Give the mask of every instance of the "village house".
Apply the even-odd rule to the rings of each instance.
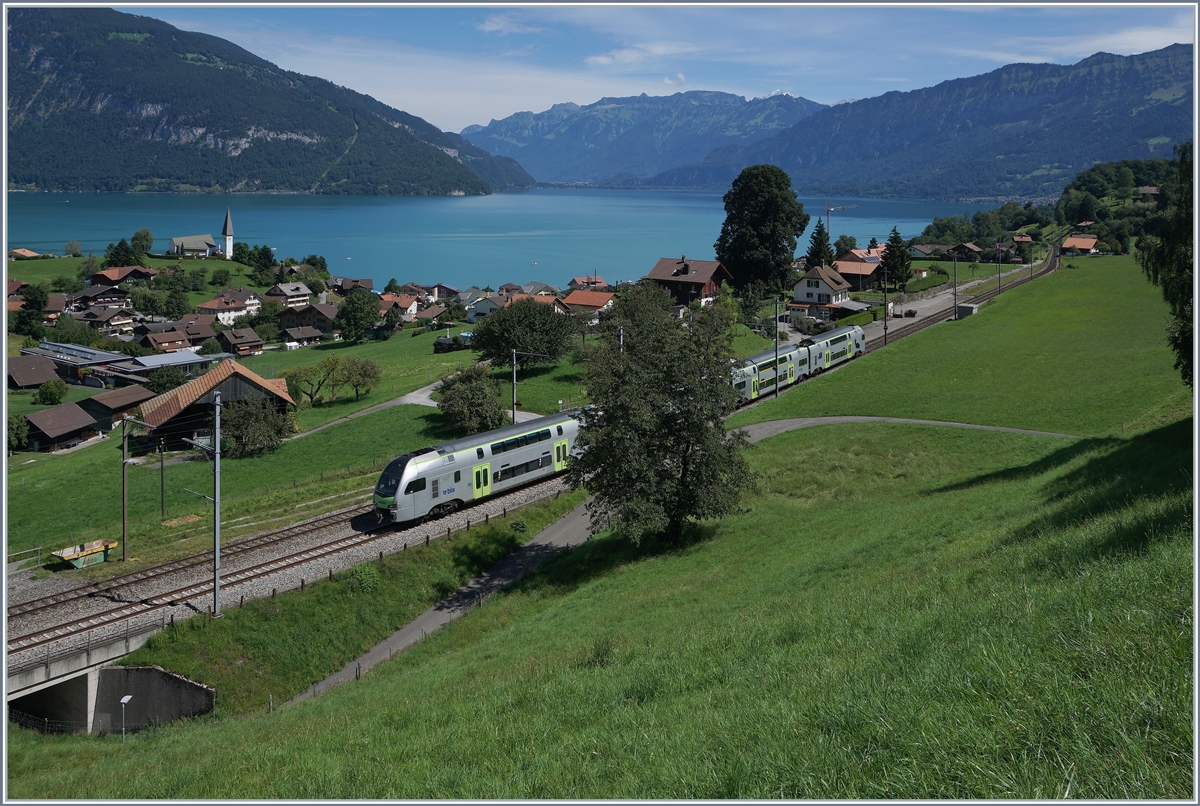
[[[41,256],[37,253],[25,248],[19,248],[8,251],[7,255],[9,259],[26,258],[36,258]]]
[[[298,282],[277,284],[265,293],[267,300],[274,300],[282,303],[287,307],[295,309],[302,308],[309,304],[309,299],[313,294],[307,286]]]
[[[206,257],[220,253],[221,249],[211,234],[202,234],[170,238],[167,253],[182,256],[193,256]]]
[[[263,303],[262,298],[254,291],[241,287],[233,287],[223,289],[219,292],[219,296],[225,297],[245,304],[247,309],[247,314],[251,316],[256,316],[261,310]]]
[[[168,451],[188,446],[184,439],[198,440],[212,435],[208,425],[212,419],[214,393],[220,391],[223,404],[250,399],[268,399],[280,412],[296,405],[287,391],[286,381],[282,379],[267,380],[232,360],[226,360],[200,377],[141,404],[141,419],[151,428],[149,444],[157,444],[161,439]]]
[[[301,326],[287,329],[282,332],[286,343],[293,344],[297,346],[307,346],[320,343],[325,335],[322,332],[314,327],[308,326]]]
[[[1062,244],[1062,249],[1064,254],[1091,254],[1096,251],[1095,247],[1098,240],[1097,236],[1093,235],[1075,235],[1064,240]]]
[[[444,301],[453,300],[459,292],[458,288],[442,283],[437,283],[425,289],[435,301]]]
[[[981,259],[983,249],[970,242],[966,242],[954,246],[944,251],[948,257],[956,256],[959,261],[977,261]]]
[[[507,298],[497,295],[490,295],[477,299],[473,304],[468,306],[468,320],[473,322],[477,319],[486,317],[500,308],[507,304]]]
[[[435,320],[447,311],[447,307],[439,305],[432,305],[417,312],[414,316],[414,320],[428,322]]]
[[[506,283],[499,287],[498,292],[503,295],[508,296],[519,293],[522,293],[522,286],[509,282],[511,283]]]
[[[608,287],[603,278],[598,276],[592,276],[574,277],[568,282],[567,288],[571,290],[596,290]]]
[[[232,328],[221,332],[217,337],[223,350],[239,357],[258,355],[263,352],[264,342],[252,328]]]
[[[834,262],[834,269],[857,290],[864,290],[880,280],[882,257],[880,253],[883,248],[878,248],[874,250],[864,250],[856,249],[852,250],[841,259]]]
[[[572,313],[593,313],[605,310],[609,310],[612,306],[616,295],[611,292],[606,292],[582,290],[575,290],[561,301]]]
[[[222,325],[231,326],[238,317],[245,315],[251,315],[247,304],[228,297],[220,296],[195,306],[196,310],[206,315],[213,315]]]
[[[75,319],[88,325],[97,331],[100,335],[113,337],[131,334],[134,326],[133,319],[128,309],[116,307],[111,308],[91,307],[73,315]]]
[[[76,403],[67,403],[24,415],[29,424],[27,443],[32,452],[46,451],[50,452],[76,445],[101,433],[99,424]]]
[[[384,317],[391,308],[398,309],[402,318],[406,321],[413,321],[419,307],[419,302],[417,296],[386,293],[379,297],[380,316]]]
[[[869,309],[869,304],[852,301],[849,297],[850,285],[834,268],[819,266],[809,270],[793,288],[793,301],[787,304],[791,320],[795,322],[798,317],[807,317],[820,320],[829,321],[854,313]]]
[[[126,292],[116,287],[93,285],[66,296],[67,308],[74,311],[79,311],[89,307],[107,308],[112,307],[130,307],[129,296]]]
[[[172,329],[167,331],[152,333],[143,336],[139,344],[145,348],[165,353],[175,352],[186,349],[191,346],[186,333],[179,330]]]
[[[29,283],[19,280],[7,280],[7,292],[6,296],[10,298],[21,294],[22,289],[29,286]]]
[[[719,289],[722,281],[732,283],[733,279],[727,269],[718,261],[689,260],[684,256],[679,259],[667,258],[660,258],[651,270],[643,279],[652,281],[664,288],[678,304],[689,305],[697,300],[703,302],[714,297]]]
[[[98,285],[115,286],[123,282],[139,280],[149,283],[159,274],[158,270],[145,268],[140,266],[126,266],[124,267],[114,267],[102,270],[93,274],[90,279],[91,285]]]
[[[453,299],[457,302],[467,307],[471,306],[480,299],[484,298],[488,295],[480,289],[475,287],[471,287],[457,293]]]
[[[344,296],[357,287],[363,288],[369,291],[373,291],[373,281],[369,278],[355,279],[339,277],[332,277],[326,281],[326,288],[336,291]]]
[[[952,249],[952,245],[940,244],[913,244],[909,249],[910,256],[918,259],[933,258],[936,253],[948,253]]]
[[[311,326],[327,334],[333,332],[334,328],[333,323],[336,317],[338,305],[330,303],[310,304],[303,308],[286,310],[280,315],[279,326],[284,329],[305,326]]]
[[[544,283],[536,281],[532,281],[521,287],[521,293],[533,295],[541,295],[558,296],[560,291],[557,287]]]
[[[123,417],[127,415],[133,417],[139,405],[155,396],[154,392],[141,385],[134,384],[100,394],[80,402],[79,406],[90,416],[94,418],[101,430],[110,430],[118,425]]]

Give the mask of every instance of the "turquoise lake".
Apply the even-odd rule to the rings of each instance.
[[[536,280],[564,287],[571,277],[598,274],[609,282],[640,278],[662,257],[687,256],[711,260],[724,217],[722,194],[688,191],[537,188],[478,197],[366,197],[286,195],[7,193],[7,250],[20,247],[61,254],[66,241],[77,239],[85,250],[101,254],[105,246],[146,227],[154,234],[156,250],[165,250],[169,238],[206,233],[219,237],[227,205],[231,209],[236,241],[272,246],[278,258],[323,254],[334,275],[372,278],[378,291],[392,278],[423,283],[444,282],[459,288]],[[828,200],[834,205],[858,205],[831,213],[831,235],[850,234],[864,247],[872,236],[883,242],[894,225],[905,238],[917,235],[935,217],[974,212],[979,205],[944,202],[921,202],[842,198]],[[823,215],[827,199],[800,198],[812,220],[797,249],[803,255],[818,214]]]

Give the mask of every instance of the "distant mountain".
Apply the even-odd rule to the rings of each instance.
[[[668,96],[604,98],[592,104],[560,103],[541,113],[521,112],[485,126],[472,125],[462,130],[461,136],[492,154],[517,159],[528,172],[542,182],[602,181],[623,174],[631,178],[649,176],[673,167],[700,160],[715,148],[732,144],[746,144],[770,136],[823,108],[821,104],[800,97],[779,93],[747,101],[744,97],[721,92],[689,91]]]
[[[726,189],[744,166],[769,162],[785,169],[800,194],[906,198],[944,198],[1026,196],[1056,196],[1075,174],[1100,161],[1169,157],[1173,144],[1191,137],[1193,129],[1193,46],[1173,45],[1161,50],[1127,57],[1098,53],[1072,66],[1013,64],[976,77],[956,79],[913,92],[896,92],[822,109],[767,140],[717,149],[697,163],[665,171],[637,184],[648,186]]]
[[[204,189],[394,195],[483,194],[497,187],[534,185],[534,180],[510,159],[494,157],[455,134],[442,132],[428,122],[325,80],[286,71],[221,38],[183,31],[157,20],[104,9],[10,8],[8,12],[8,162],[10,187],[34,186],[46,190],[106,191]]]

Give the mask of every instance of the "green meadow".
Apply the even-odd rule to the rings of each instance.
[[[1067,268],[1005,293],[966,319],[941,324],[855,360],[851,366],[805,382],[789,392],[730,418],[730,426],[775,419],[845,414],[907,417],[1046,430],[1083,436],[1117,434],[1149,426],[1191,410],[1191,399],[1172,368],[1173,357],[1165,345],[1166,305],[1131,257],[1097,257],[1073,261],[1080,268]]]

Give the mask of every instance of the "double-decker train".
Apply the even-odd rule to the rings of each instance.
[[[419,450],[397,457],[383,470],[374,492],[374,505],[381,520],[398,523],[447,514],[466,504],[565,471],[576,442],[580,424],[573,413],[559,413]],[[774,350],[757,355],[734,367],[730,381],[746,403],[774,389],[776,382],[785,387],[860,355],[866,347],[862,327],[849,326],[836,329],[801,344],[781,347],[777,363]]]
[[[862,327],[855,325],[841,327],[794,345],[780,346],[777,362],[775,350],[767,351],[747,359],[734,369],[732,383],[744,402],[748,402],[774,390],[777,383],[784,388],[862,354],[865,350],[866,341]]]

